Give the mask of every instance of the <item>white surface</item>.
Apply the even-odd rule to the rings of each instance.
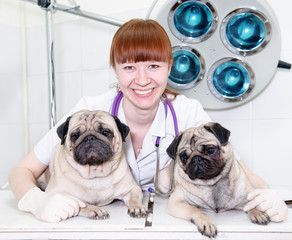
[[[198,232],[196,226],[189,222],[171,217],[165,213],[167,203],[167,199],[155,197],[155,201],[152,227],[144,227],[145,219],[134,219],[128,216],[127,209],[122,202],[117,202],[105,207],[111,216],[109,220],[92,220],[81,217],[76,217],[57,223],[47,223],[39,221],[30,214],[21,212],[17,208],[17,201],[9,190],[4,190],[0,192],[0,207],[1,211],[0,220],[0,239],[207,239]],[[217,224],[219,233],[216,239],[278,239],[292,239],[292,210],[289,208],[289,216],[288,220],[282,223],[271,223],[266,226],[261,226],[251,223],[246,214],[240,211],[229,211],[224,213],[216,214],[207,213]],[[145,199],[145,203],[149,200],[147,194]]]
[[[291,148],[292,120],[292,93],[292,71],[279,70],[270,84],[261,95],[251,102],[238,108],[222,111],[208,111],[214,121],[218,121],[232,132],[231,137],[232,143],[238,150],[243,160],[250,169],[267,181],[272,188],[286,188],[292,190],[291,172],[292,166],[291,156],[286,151]],[[70,20],[73,15],[59,12],[54,15],[55,26],[55,60],[56,68],[63,72],[56,72],[57,114],[59,118],[75,105],[79,96],[88,95],[97,95],[108,90],[108,84],[116,81],[115,77],[109,66],[109,45],[117,27],[81,18],[77,20]],[[1,185],[7,182],[7,177],[10,169],[25,156],[23,130],[23,110],[21,70],[21,64],[20,12],[19,6],[24,1],[16,0],[0,0],[0,30],[1,34],[0,45],[0,112],[0,131],[4,137],[0,140],[1,152],[1,162],[0,179]],[[45,12],[33,4],[26,2],[25,7],[27,15],[27,63],[29,94],[29,111],[30,149],[47,132],[49,125],[49,115],[46,51]],[[101,14],[124,21],[132,18],[145,16],[153,0],[112,0],[108,1],[76,0],[85,10]],[[281,60],[292,62],[291,0],[268,0],[277,15],[280,24],[282,43]],[[160,11],[161,7],[155,7],[153,17],[157,16]],[[159,0],[158,5],[162,6],[165,0]],[[68,0],[62,0],[63,4],[68,4]],[[67,27],[73,31],[68,32]]]

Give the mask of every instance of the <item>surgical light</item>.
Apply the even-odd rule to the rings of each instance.
[[[265,89],[272,79],[278,67],[284,65],[280,58],[281,43],[279,26],[272,8],[266,0],[173,0],[169,0],[161,7],[161,11],[157,14],[156,19],[165,29],[170,39],[173,49],[174,63],[168,81],[168,89],[199,100],[205,109],[212,110],[219,110],[233,108],[248,102],[256,97]]]
[[[223,19],[221,27],[221,37],[223,42],[227,48],[233,52],[238,54],[249,55],[259,52],[263,49],[270,39],[271,35],[271,26],[268,19],[261,13],[248,8],[243,8],[234,10],[230,13]]]
[[[265,28],[263,22],[257,17],[255,15],[242,13],[235,16],[231,19],[227,25],[226,34],[227,38],[231,45],[237,48],[244,50],[250,50],[255,48],[259,46],[263,42],[265,35]]]
[[[169,78],[168,84],[178,89],[185,89],[193,87],[198,84],[201,79],[202,81],[205,71],[204,61],[200,54],[195,50],[189,47],[185,46],[186,47],[173,47],[173,60],[174,60]]]
[[[246,98],[255,85],[254,73],[249,65],[241,60],[237,59],[225,58],[227,59],[222,59],[215,63],[210,69],[207,80],[208,84],[210,90],[214,96],[223,101],[241,101]]]
[[[217,14],[213,6],[209,3],[207,4],[203,2],[197,1],[178,1],[173,7],[169,13],[169,17],[170,27],[173,33],[177,38],[187,42],[199,42],[204,40],[209,37],[214,31],[217,25]]]

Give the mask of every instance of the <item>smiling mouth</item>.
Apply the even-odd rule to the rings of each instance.
[[[150,93],[154,90],[152,89],[151,89],[144,91],[138,90],[134,90],[134,92],[140,95],[145,95]]]

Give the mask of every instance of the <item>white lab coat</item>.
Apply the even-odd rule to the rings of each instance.
[[[170,163],[170,159],[165,151],[174,138],[175,136],[174,124],[172,115],[169,109],[168,110],[167,117],[165,119],[165,110],[163,101],[161,101],[155,118],[150,128],[145,137],[142,148],[139,155],[136,160],[130,136],[128,135],[124,144],[123,148],[132,173],[138,184],[145,190],[153,186],[153,180],[156,170],[156,149],[155,144],[157,136],[161,137],[159,150],[160,154],[160,170]],[[106,93],[98,96],[88,97],[83,97],[75,107],[65,116],[61,119],[62,120],[44,136],[35,147],[34,151],[38,159],[45,164],[49,164],[51,152],[56,144],[60,142],[56,132],[56,128],[65,121],[68,116],[75,112],[83,109],[92,110],[104,110],[110,112],[112,107],[112,104],[117,93],[115,88]],[[191,127],[198,126],[211,120],[197,100],[187,98],[180,94],[172,103],[177,119],[179,132]],[[127,125],[121,101],[118,113],[118,118]]]

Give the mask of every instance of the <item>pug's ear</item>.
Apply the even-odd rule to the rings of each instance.
[[[169,157],[175,160],[176,159],[177,149],[178,146],[181,140],[183,134],[179,134],[181,135],[176,136],[172,142],[166,150],[167,153]]]
[[[61,144],[62,146],[65,142],[69,127],[69,124],[71,117],[72,116],[68,117],[66,121],[60,125],[57,129],[57,133],[59,137],[61,140]]]
[[[231,132],[225,128],[223,127],[218,123],[209,123],[204,126],[205,129],[214,134],[219,141],[222,146],[223,146],[227,145]]]
[[[121,122],[118,117],[114,116],[113,117],[116,123],[118,129],[121,134],[122,138],[122,139],[125,143],[125,140],[130,131],[130,128],[126,125]]]

